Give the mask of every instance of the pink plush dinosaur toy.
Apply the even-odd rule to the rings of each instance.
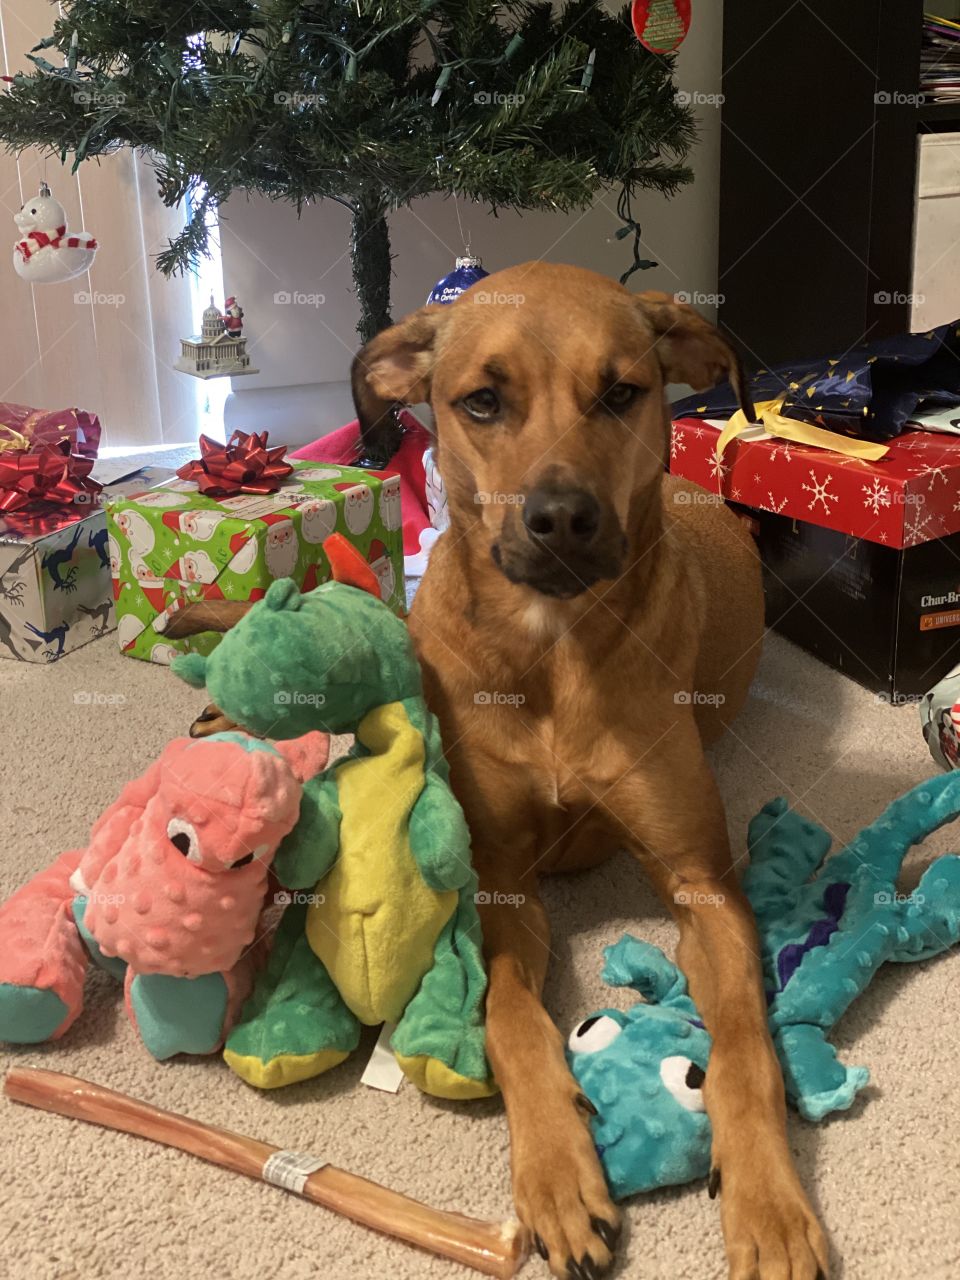
[[[62,1037],[82,1011],[85,971],[90,957],[124,981],[127,1012],[148,1050],[160,1060],[178,1053],[217,1052],[253,982],[258,924],[267,894],[269,867],[282,841],[299,822],[303,783],[325,769],[329,753],[329,735],[314,731],[294,740],[270,743],[234,732],[199,740],[174,739],[141,777],[129,783],[94,825],[87,849],[66,852],[0,906],[0,1040],[32,1044]]]

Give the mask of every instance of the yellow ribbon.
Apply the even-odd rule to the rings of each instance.
[[[773,436],[797,443],[825,449],[851,457],[872,461],[881,460],[888,452],[888,446],[855,439],[806,423],[784,417],[781,412],[785,396],[755,404],[755,412],[765,431]],[[742,409],[738,409],[727,422],[716,442],[716,457],[720,460],[727,445],[749,428],[757,425],[748,422]]]
[[[0,426],[0,452],[25,450],[30,448],[30,442],[27,437],[9,426]]]

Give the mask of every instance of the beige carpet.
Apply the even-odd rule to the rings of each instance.
[[[0,1275],[16,1280],[68,1280],[73,1277],[309,1278],[466,1276],[459,1268],[379,1238],[291,1196],[141,1141],[21,1108],[0,1099],[0,1141],[4,1170],[0,1206]],[[956,1103],[960,956],[885,972],[845,1019],[837,1035],[847,1059],[871,1066],[875,1083],[850,1113],[818,1127],[790,1119],[798,1164],[832,1235],[836,1274],[852,1280],[956,1277],[960,1272],[960,1130]],[[356,1060],[318,1081],[267,1095],[247,1089],[218,1059],[157,1064],[134,1042],[115,986],[99,973],[88,984],[88,1010],[62,1043],[49,1049],[0,1050],[0,1065],[37,1064],[78,1074],[154,1102],[285,1146],[321,1153],[335,1163],[435,1204],[495,1218],[510,1213],[505,1123],[499,1103],[436,1104],[407,1086],[394,1098],[358,1084],[370,1037]],[[202,700],[164,670],[121,657],[108,636],[49,668],[0,661],[4,748],[0,888],[6,893],[64,848],[82,843],[93,820],[126,779],[142,771],[166,740],[185,729]],[[785,792],[843,838],[931,769],[913,709],[895,709],[776,639],[770,643],[749,709],[715,756],[735,844],[742,848],[746,821],[765,799]],[[553,883],[547,892],[557,936],[547,1002],[564,1029],[608,998],[598,978],[602,947],[627,928],[670,948],[674,931],[624,855],[594,873]],[[718,1216],[702,1185],[632,1203],[618,1275],[659,1280],[705,1280],[723,1275]],[[122,704],[75,703],[77,692],[124,696]],[[523,1275],[546,1274],[536,1257]]]

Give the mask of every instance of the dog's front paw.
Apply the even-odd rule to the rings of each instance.
[[[801,1186],[788,1156],[778,1160],[759,1160],[756,1150],[716,1163],[710,1177],[710,1193],[721,1195],[721,1212],[730,1280],[827,1280],[827,1247],[824,1234]]]
[[[224,715],[215,704],[208,704],[200,715],[194,720],[189,729],[189,736],[193,738],[202,738],[234,729],[238,727]]]
[[[620,1230],[620,1216],[611,1199],[583,1110],[576,1095],[546,1115],[525,1118],[522,1136],[513,1133],[513,1189],[518,1216],[530,1232],[536,1248],[559,1280],[597,1280],[611,1264]]]

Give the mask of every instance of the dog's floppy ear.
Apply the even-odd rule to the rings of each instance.
[[[351,370],[352,391],[365,455],[383,468],[399,446],[401,429],[396,420],[395,409],[400,405],[420,403],[429,399],[435,340],[446,312],[446,307],[436,304],[415,311],[397,324],[385,329],[363,347],[354,359]]]
[[[656,291],[648,291],[636,295],[636,301],[656,337],[655,350],[666,382],[687,383],[697,391],[706,390],[725,380],[729,380],[748,422],[756,422],[753,403],[746,391],[745,378],[739,356],[716,327],[708,322],[687,304],[678,302],[668,294]]]

